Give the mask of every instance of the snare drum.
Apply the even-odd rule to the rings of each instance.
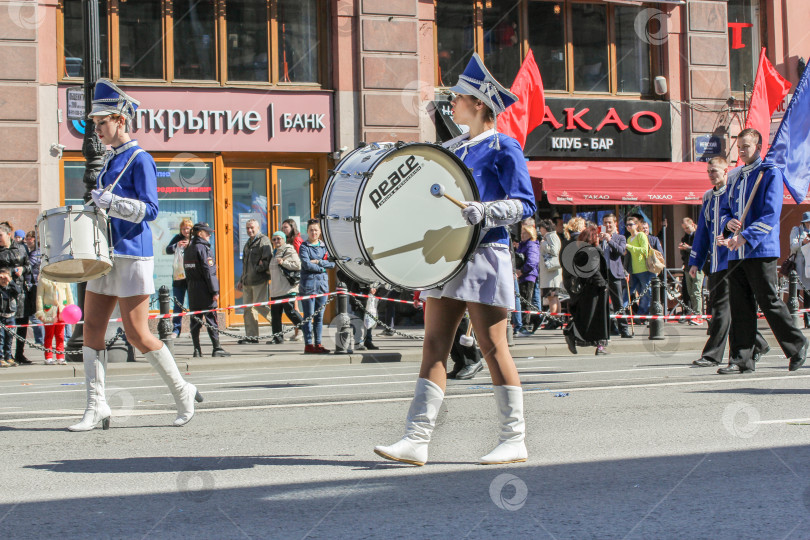
[[[434,183],[442,183],[447,194],[461,201],[479,200],[479,192],[469,170],[454,154],[440,146],[424,143],[374,143],[355,149],[340,162],[326,184],[321,204],[321,223],[325,244],[339,266],[356,281],[367,284],[384,283],[397,288],[424,290],[441,286],[460,272],[476,247],[480,236],[481,225],[469,226],[462,217],[460,209],[447,199],[432,197],[430,189]]]
[[[47,278],[59,282],[85,282],[103,276],[111,271],[112,265],[110,244],[109,221],[105,212],[95,206],[72,205],[48,210],[42,213],[37,220],[37,230],[42,255],[40,273]]]

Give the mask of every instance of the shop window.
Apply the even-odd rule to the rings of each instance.
[[[483,6],[484,52],[484,61],[490,71],[496,79],[507,87],[511,86],[520,66],[521,60],[519,36],[519,0],[500,0],[496,2],[485,2]]]
[[[465,68],[475,49],[474,24],[474,12],[473,5],[467,0],[443,0],[437,4],[436,13],[438,82],[439,86],[448,87],[455,85],[459,76]]]
[[[63,77],[84,77],[84,72],[83,58],[84,54],[83,0],[63,0],[64,26],[63,54],[64,62],[64,68]],[[108,46],[108,15],[106,3],[100,1],[99,8],[101,67],[101,77],[109,77]]]
[[[228,81],[268,81],[268,27],[267,6],[265,0],[229,0],[226,5],[227,37],[227,55]]]
[[[213,163],[199,160],[185,161],[180,164],[165,160],[158,160],[156,164],[158,197],[160,210],[156,219],[149,223],[153,236],[154,258],[154,277],[156,292],[163,285],[167,285],[171,290],[174,256],[166,254],[165,249],[173,237],[178,233],[181,220],[188,217],[195,223],[203,221],[213,225],[214,221],[213,174]],[[65,160],[63,164],[65,205],[82,205],[85,188],[82,180],[85,167],[84,161],[76,160]],[[212,251],[216,248],[212,241]]]
[[[566,77],[566,52],[564,16],[562,6],[557,2],[529,2],[528,21],[529,43],[543,80],[544,88],[548,90],[567,90]]]
[[[615,13],[617,92],[644,93],[650,89],[650,49],[648,44],[637,35],[635,26],[637,18],[643,8],[622,6],[615,6]]]
[[[546,90],[591,93],[621,93],[646,94],[651,91],[651,45],[636,34],[635,24],[642,7],[568,0],[442,0],[436,2],[436,18],[438,86],[446,87],[454,85],[472,53],[478,51],[494,76],[505,86],[510,86],[527,51],[532,49]]]
[[[758,64],[760,48],[759,0],[728,0],[728,18],[729,52],[731,91],[741,92],[745,89],[751,93]]]
[[[174,0],[173,7],[174,70],[176,79],[195,80],[216,80],[216,37],[215,0]]]
[[[318,81],[319,54],[317,0],[278,0],[278,25],[279,45],[277,50],[279,66],[279,82],[287,82],[313,83]]]
[[[119,58],[121,78],[154,79],[164,79],[163,60],[163,29],[161,7],[161,0],[139,0],[119,3],[118,11],[120,49]]]
[[[574,86],[574,91],[597,92],[609,92],[609,58],[607,30],[607,9],[606,5],[586,4],[575,4],[571,6],[573,54]]]

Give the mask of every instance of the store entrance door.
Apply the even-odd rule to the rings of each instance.
[[[232,210],[226,209],[232,233],[232,241],[229,246],[231,253],[225,255],[223,259],[230,258],[233,262],[230,272],[221,272],[221,288],[229,291],[222,291],[223,305],[237,305],[242,303],[242,293],[237,286],[243,271],[242,252],[247,241],[246,222],[251,219],[257,219],[261,233],[268,236],[281,228],[281,223],[287,219],[292,219],[305,228],[312,214],[311,186],[314,173],[313,168],[285,165],[251,163],[243,165],[235,164],[226,168],[226,192],[229,187]],[[228,310],[225,321],[229,325],[243,325],[243,310]],[[260,324],[268,324],[259,316]]]

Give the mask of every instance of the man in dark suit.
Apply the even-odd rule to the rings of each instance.
[[[608,214],[603,217],[602,222],[603,226],[600,236],[600,246],[609,271],[608,280],[608,288],[612,314],[623,308],[622,295],[622,285],[625,280],[626,272],[622,261],[626,251],[626,238],[618,232],[616,215]],[[627,319],[615,319],[621,338],[633,338],[628,329]]]

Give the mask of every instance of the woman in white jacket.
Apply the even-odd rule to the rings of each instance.
[[[271,236],[272,255],[268,270],[270,277],[270,300],[276,300],[294,297],[298,294],[301,264],[300,258],[293,245],[286,244],[286,236],[282,231],[277,231]],[[275,336],[282,330],[281,312],[286,313],[294,325],[298,326],[302,321],[301,315],[295,310],[293,302],[278,303],[271,306],[271,319],[272,331]],[[284,341],[279,335],[266,344],[278,344]]]
[[[53,352],[45,351],[45,363],[49,365],[57,364],[65,365],[64,340],[65,323],[60,320],[60,315],[65,306],[74,303],[70,283],[54,282],[40,275],[37,286],[36,307],[36,317],[45,324],[45,333],[44,346],[48,349],[52,349],[54,338],[56,343],[55,347],[57,351],[55,362],[53,358]]]

